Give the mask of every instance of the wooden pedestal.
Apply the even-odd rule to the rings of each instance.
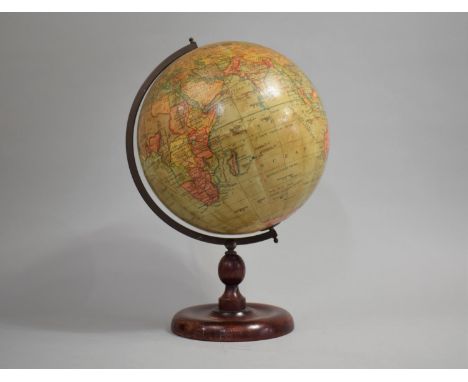
[[[180,336],[192,339],[208,341],[253,341],[274,338],[284,335],[292,331],[294,327],[293,318],[287,311],[281,308],[265,304],[247,303],[237,287],[243,280],[245,273],[245,266],[243,260],[235,251],[235,243],[229,243],[225,255],[219,263],[218,272],[220,279],[225,285],[225,292],[219,299],[219,303],[195,306],[184,309],[176,314],[172,321],[172,331]]]

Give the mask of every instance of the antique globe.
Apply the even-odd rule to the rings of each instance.
[[[225,234],[246,234],[264,230],[283,221],[301,206],[314,190],[323,171],[328,149],[327,121],[319,96],[310,81],[294,63],[279,53],[259,45],[242,42],[224,42],[205,46],[187,53],[165,69],[152,85],[145,98],[140,113],[137,130],[138,154],[147,181],[161,202],[174,214],[188,224],[209,232]]]
[[[292,331],[292,319],[283,309],[261,304],[246,304],[237,287],[244,275],[244,264],[233,249],[237,245],[256,241],[237,236],[257,234],[258,241],[270,237],[276,238],[274,227],[300,208],[315,189],[324,169],[329,147],[327,119],[316,89],[300,68],[282,54],[261,45],[244,42],[221,42],[199,47],[192,39],[189,45],[176,52],[155,69],[140,90],[133,105],[127,132],[127,152],[132,174],[143,197],[154,212],[174,228],[196,239],[226,245],[228,258],[220,263],[220,277],[227,287],[218,307],[192,308],[180,317],[172,329],[178,334],[190,338],[233,341],[270,338]],[[270,317],[270,324],[265,326],[265,317]],[[136,174],[136,162],[140,170]],[[262,230],[270,233],[261,235]],[[283,327],[277,323],[282,320]]]

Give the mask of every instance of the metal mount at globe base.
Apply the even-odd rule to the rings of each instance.
[[[285,310],[276,306],[254,303],[246,303],[245,299],[240,292],[238,286],[242,281],[245,275],[245,265],[242,259],[235,251],[235,243],[226,244],[227,251],[220,261],[218,268],[218,273],[221,280],[225,285],[225,292],[219,299],[219,303],[194,306],[182,310],[175,315],[172,321],[172,331],[179,336],[198,340],[227,342],[263,340],[278,337],[289,333],[294,329],[293,317]]]
[[[205,341],[234,342],[262,340],[279,337],[289,333],[294,329],[293,317],[285,310],[276,306],[254,303],[249,303],[244,310],[237,312],[226,312],[220,311],[217,304],[209,304],[190,307],[182,310],[175,315],[172,321],[172,330],[175,334],[186,338]]]

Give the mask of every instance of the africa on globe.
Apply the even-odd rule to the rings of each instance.
[[[328,152],[328,134],[327,119],[317,92],[305,74],[289,59],[271,49],[255,44],[243,42],[222,42],[201,47],[185,54],[167,67],[156,79],[147,92],[140,110],[137,131],[138,154],[143,172],[151,188],[160,201],[174,214],[188,224],[211,233],[226,234],[243,234],[266,230],[287,218],[304,203],[313,191],[322,175]]]

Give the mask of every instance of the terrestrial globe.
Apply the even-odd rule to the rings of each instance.
[[[318,93],[306,75],[290,60],[274,50],[255,44],[244,42],[221,42],[197,48],[181,56],[162,71],[149,88],[140,108],[136,133],[138,156],[144,175],[152,191],[168,210],[190,226],[212,233],[227,235],[249,234],[268,229],[286,219],[306,201],[316,186],[323,171],[328,151],[328,137],[327,120]]]
[[[127,126],[127,156],[132,176],[141,195],[151,209],[174,229],[195,239],[225,246],[227,250],[219,263],[218,274],[226,289],[216,304],[198,305],[181,310],[174,316],[171,326],[174,334],[191,339],[215,341],[247,341],[269,339],[287,334],[294,329],[293,317],[286,310],[272,305],[246,302],[238,287],[245,275],[245,264],[235,250],[236,245],[254,243],[272,238],[277,242],[277,234],[274,227],[303,205],[315,188],[323,172],[329,146],[327,120],[317,91],[303,72],[290,60],[276,51],[256,44],[244,42],[222,42],[200,47],[191,39],[190,44],[180,49],[161,63],[143,83],[132,105]]]

